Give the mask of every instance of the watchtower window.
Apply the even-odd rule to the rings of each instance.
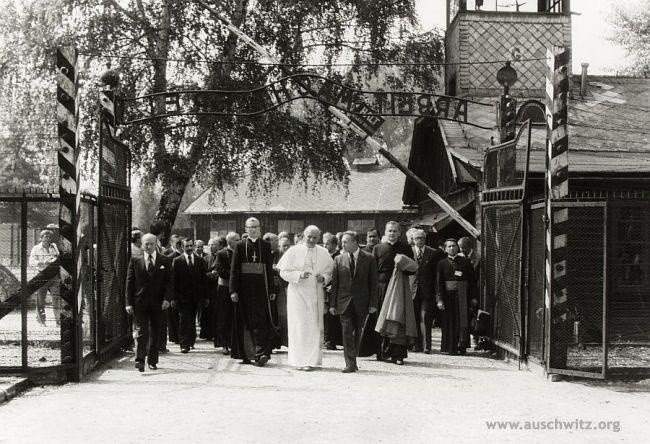
[[[508,12],[569,13],[570,11],[570,0],[537,0],[537,2],[530,0],[447,0],[447,24],[453,21],[457,14],[470,11],[491,12]]]

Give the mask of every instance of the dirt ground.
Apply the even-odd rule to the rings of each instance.
[[[482,352],[463,357],[440,355],[411,354],[402,367],[365,358],[359,360],[361,371],[355,374],[342,374],[343,360],[342,351],[326,351],[322,369],[307,374],[288,367],[286,351],[275,354],[265,368],[245,366],[224,356],[203,340],[189,355],[183,355],[176,349],[161,358],[159,370],[140,374],[133,368],[133,354],[127,355],[97,370],[84,383],[35,388],[0,407],[0,442],[119,442],[286,442],[341,442],[350,443],[455,441],[459,442],[512,441],[600,442],[645,440],[650,429],[650,380],[629,384],[609,384],[593,382],[550,382],[537,374],[518,370],[516,365],[492,359]],[[488,426],[487,421],[519,421],[520,430],[499,430],[506,424]],[[575,430],[579,422],[595,430]]]

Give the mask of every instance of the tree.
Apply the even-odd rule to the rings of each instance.
[[[280,182],[314,175],[317,179],[346,184],[347,178],[346,157],[351,158],[348,148],[358,145],[358,140],[333,125],[332,118],[317,102],[296,102],[256,118],[214,117],[172,117],[151,122],[146,125],[125,127],[123,137],[132,149],[134,163],[150,183],[161,182],[162,194],[156,217],[173,224],[184,192],[191,179],[201,186],[219,190],[249,176],[252,193],[270,191]],[[177,89],[248,89],[268,83],[284,75],[278,67],[258,64],[258,56],[194,2],[177,0],[102,0],[57,0],[55,5],[60,11],[62,30],[48,44],[50,48],[63,43],[73,43],[82,53],[82,116],[94,116],[96,104],[95,85],[107,62],[122,75],[121,95],[134,96]],[[439,70],[428,66],[392,67],[369,66],[365,64],[398,61],[436,62],[441,60],[441,36],[436,33],[424,35],[417,32],[413,0],[325,0],[317,2],[300,2],[293,0],[211,0],[212,5],[281,60],[302,73],[304,63],[350,61],[361,64],[350,67],[308,67],[310,71],[360,86],[381,82],[385,89],[398,89],[407,85],[432,92],[437,90]],[[91,154],[96,146],[96,122],[83,118],[82,145]],[[384,131],[384,138],[389,141],[399,133],[399,125],[393,125],[390,131]],[[217,106],[213,101],[195,104],[205,112]],[[153,102],[153,109],[164,110],[165,104],[163,99]],[[90,155],[87,168],[95,166]]]
[[[624,47],[631,58],[632,64],[629,69],[632,74],[647,76],[650,69],[650,0],[635,0],[637,1],[614,6],[611,22],[614,28],[614,32],[611,38],[612,41]]]
[[[50,35],[55,35],[55,29],[61,18],[56,12],[56,1],[46,6],[35,3],[28,5],[17,2],[8,3],[0,16],[0,27],[4,30],[0,35],[0,127],[0,157],[3,161],[0,166],[0,188],[10,188],[18,190],[30,188],[56,188],[58,177],[56,149],[57,145],[55,117],[56,109],[55,83],[53,69],[53,58],[48,54],[46,42]],[[31,30],[30,23],[38,23],[37,27]]]

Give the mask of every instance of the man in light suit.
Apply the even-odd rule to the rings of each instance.
[[[412,288],[413,292],[413,300],[416,322],[418,326],[418,339],[415,350],[417,352],[424,352],[428,354],[432,354],[431,337],[432,329],[435,311],[437,309],[435,297],[436,288],[435,285],[437,263],[445,257],[439,249],[434,249],[426,245],[426,234],[424,230],[416,228],[413,232],[413,250],[415,258],[418,264],[418,270],[414,276]]]
[[[134,334],[136,341],[136,367],[140,372],[144,372],[144,362],[146,358],[150,369],[156,370],[159,353],[159,344],[161,319],[164,311],[169,307],[174,288],[171,260],[157,251],[157,237],[152,234],[145,234],[142,238],[142,245],[143,255],[131,258],[128,269],[126,283],[127,312],[134,317]]]
[[[361,335],[361,330],[368,314],[377,312],[377,264],[373,255],[360,249],[358,243],[358,234],[353,231],[346,231],[342,237],[342,247],[345,252],[334,259],[334,266],[332,278],[332,288],[330,296],[330,313],[334,315],[339,314],[341,319],[344,354],[346,366],[341,372],[345,373],[352,373],[358,370],[356,361]]]
[[[173,260],[173,264],[175,288],[172,304],[177,308],[180,316],[179,329],[179,340],[182,353],[188,353],[194,346],[196,338],[196,320],[197,310],[200,304],[208,306],[208,299],[206,287],[207,273],[207,267],[205,261],[194,253],[194,244],[192,239],[183,239],[183,245],[184,253]]]

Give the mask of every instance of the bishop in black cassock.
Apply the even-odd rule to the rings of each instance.
[[[452,355],[463,354],[470,345],[469,336],[469,312],[470,306],[469,301],[471,297],[469,283],[474,281],[472,264],[469,260],[459,255],[459,248],[455,239],[450,239],[445,242],[445,250],[448,256],[438,262],[436,284],[436,299],[438,307],[442,310],[441,315],[441,327],[442,331],[441,346],[441,351]]]
[[[273,345],[272,339],[275,335],[272,323],[270,302],[276,293],[275,285],[272,278],[273,274],[273,260],[270,243],[260,238],[260,224],[258,220],[250,217],[246,222],[246,227],[249,237],[237,243],[234,250],[231,266],[229,288],[232,299],[236,304],[231,349],[231,357],[240,359],[247,364],[253,357],[257,366],[262,366],[269,360]],[[254,357],[247,349],[246,344],[249,336],[254,345]]]

